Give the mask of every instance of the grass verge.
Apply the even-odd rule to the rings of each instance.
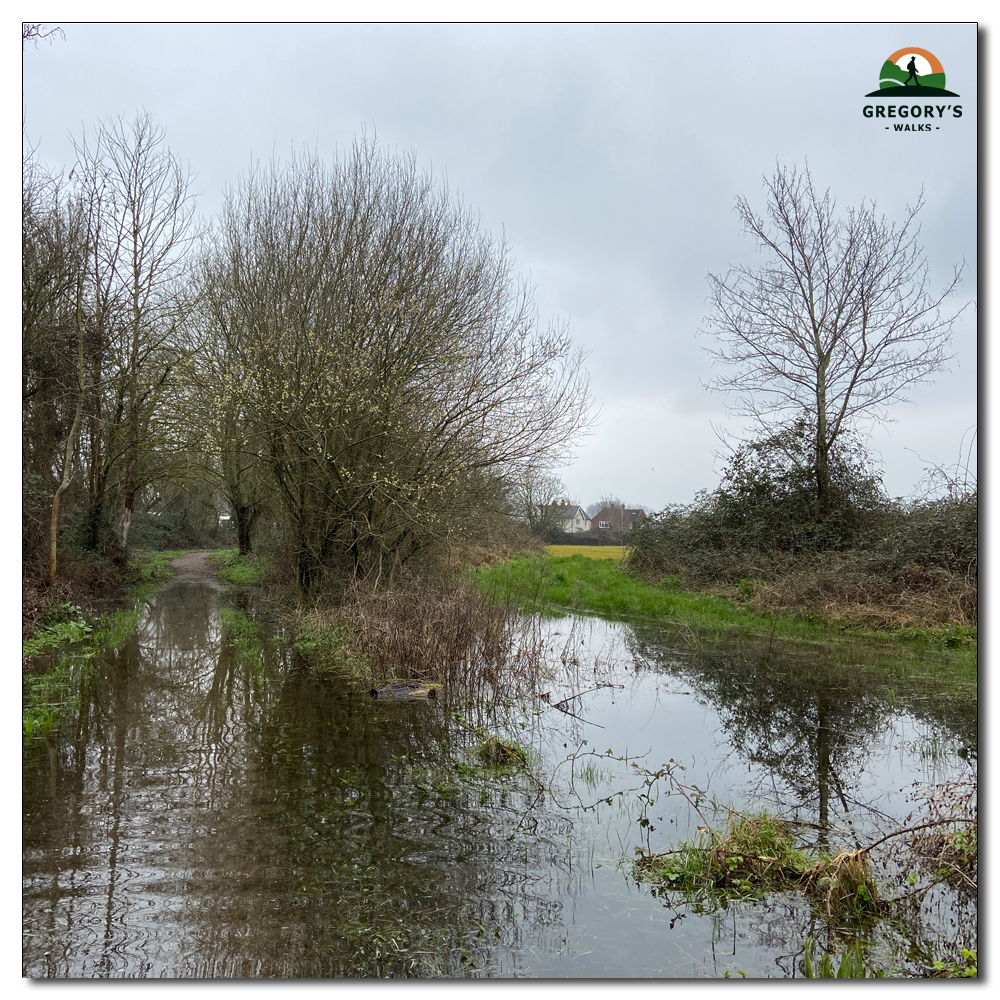
[[[513,602],[522,609],[557,614],[586,612],[617,620],[686,626],[699,629],[739,631],[798,639],[826,640],[848,637],[905,643],[917,649],[954,650],[975,661],[975,644],[965,632],[957,636],[955,627],[901,630],[897,632],[873,631],[830,624],[817,615],[768,613],[712,594],[681,589],[682,581],[679,576],[665,576],[652,585],[626,573],[618,563],[576,555],[562,557],[547,555],[520,555],[501,564],[476,568],[469,572],[491,601]]]
[[[625,574],[619,566],[611,561],[576,555],[562,557],[526,555],[517,557],[505,563],[476,569],[472,573],[480,587],[492,600],[513,602],[524,609],[544,611],[555,614],[584,611],[615,619],[646,620],[711,628],[737,626],[766,632],[775,627],[775,619],[741,609],[729,601],[710,595],[677,589],[675,580],[671,578],[653,586]],[[779,631],[800,633],[809,628],[779,617],[776,624]]]
[[[241,556],[236,549],[231,550],[219,550],[211,553],[211,560],[217,574],[222,581],[233,586],[242,587],[253,586],[260,583],[264,576],[267,568],[266,563],[257,555]]]
[[[86,621],[80,608],[70,603],[55,606],[22,645],[22,661],[26,664],[22,678],[22,734],[24,738],[43,737],[53,731],[62,718],[78,710],[80,688],[92,671],[95,654],[102,648],[121,644],[136,629],[143,604],[147,597],[173,575],[168,563],[184,551],[135,552],[129,564],[129,572],[134,582],[120,608],[105,612],[91,622]]]

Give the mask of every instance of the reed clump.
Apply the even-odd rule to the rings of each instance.
[[[389,683],[410,682],[438,685],[444,697],[451,694],[493,700],[498,696],[515,697],[530,690],[542,665],[542,643],[536,623],[519,613],[510,603],[488,601],[475,584],[452,572],[401,578],[377,588],[354,583],[336,596],[293,612],[290,623],[295,647],[309,665],[319,671],[346,672],[369,688],[379,688]]]
[[[832,856],[822,852],[810,855],[796,845],[795,824],[765,813],[744,816],[732,813],[723,831],[701,828],[699,840],[660,854],[641,853],[634,864],[637,879],[653,883],[659,892],[679,892],[691,901],[712,908],[730,900],[759,899],[781,891],[801,891],[818,912],[829,918],[858,917],[877,912],[880,906],[870,861],[865,850],[844,850]]]

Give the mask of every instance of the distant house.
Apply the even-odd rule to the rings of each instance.
[[[591,527],[596,530],[608,530],[622,535],[647,518],[642,508],[631,509],[620,506],[614,505],[603,508],[591,520]]]
[[[591,521],[580,506],[564,500],[556,503],[549,508],[556,527],[567,533],[576,533],[589,531],[591,527]]]

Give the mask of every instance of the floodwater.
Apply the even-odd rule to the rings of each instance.
[[[662,851],[734,809],[766,807],[801,820],[814,841],[862,847],[898,828],[919,803],[921,787],[975,777],[977,718],[974,698],[951,688],[948,663],[895,665],[874,653],[769,641],[714,643],[690,633],[583,618],[535,620],[549,663],[534,696],[493,715],[445,696],[435,701],[376,700],[339,678],[316,678],[285,643],[234,625],[233,597],[212,583],[173,583],[149,599],[135,636],[100,657],[82,685],[79,712],[48,738],[25,742],[23,974],[30,977],[316,977],[349,976],[631,977],[798,977],[806,938],[835,947],[821,918],[797,892],[716,909],[659,894],[632,876],[636,847]],[[975,944],[975,904],[943,886],[924,897],[907,918],[864,930],[865,961],[906,972]],[[475,751],[484,736],[478,724],[532,751],[526,771],[486,768]],[[671,761],[672,776],[649,777]]]

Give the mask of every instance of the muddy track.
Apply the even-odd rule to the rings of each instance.
[[[217,576],[212,566],[209,552],[192,552],[173,559],[169,563],[175,574],[175,579],[179,582],[217,581]]]

